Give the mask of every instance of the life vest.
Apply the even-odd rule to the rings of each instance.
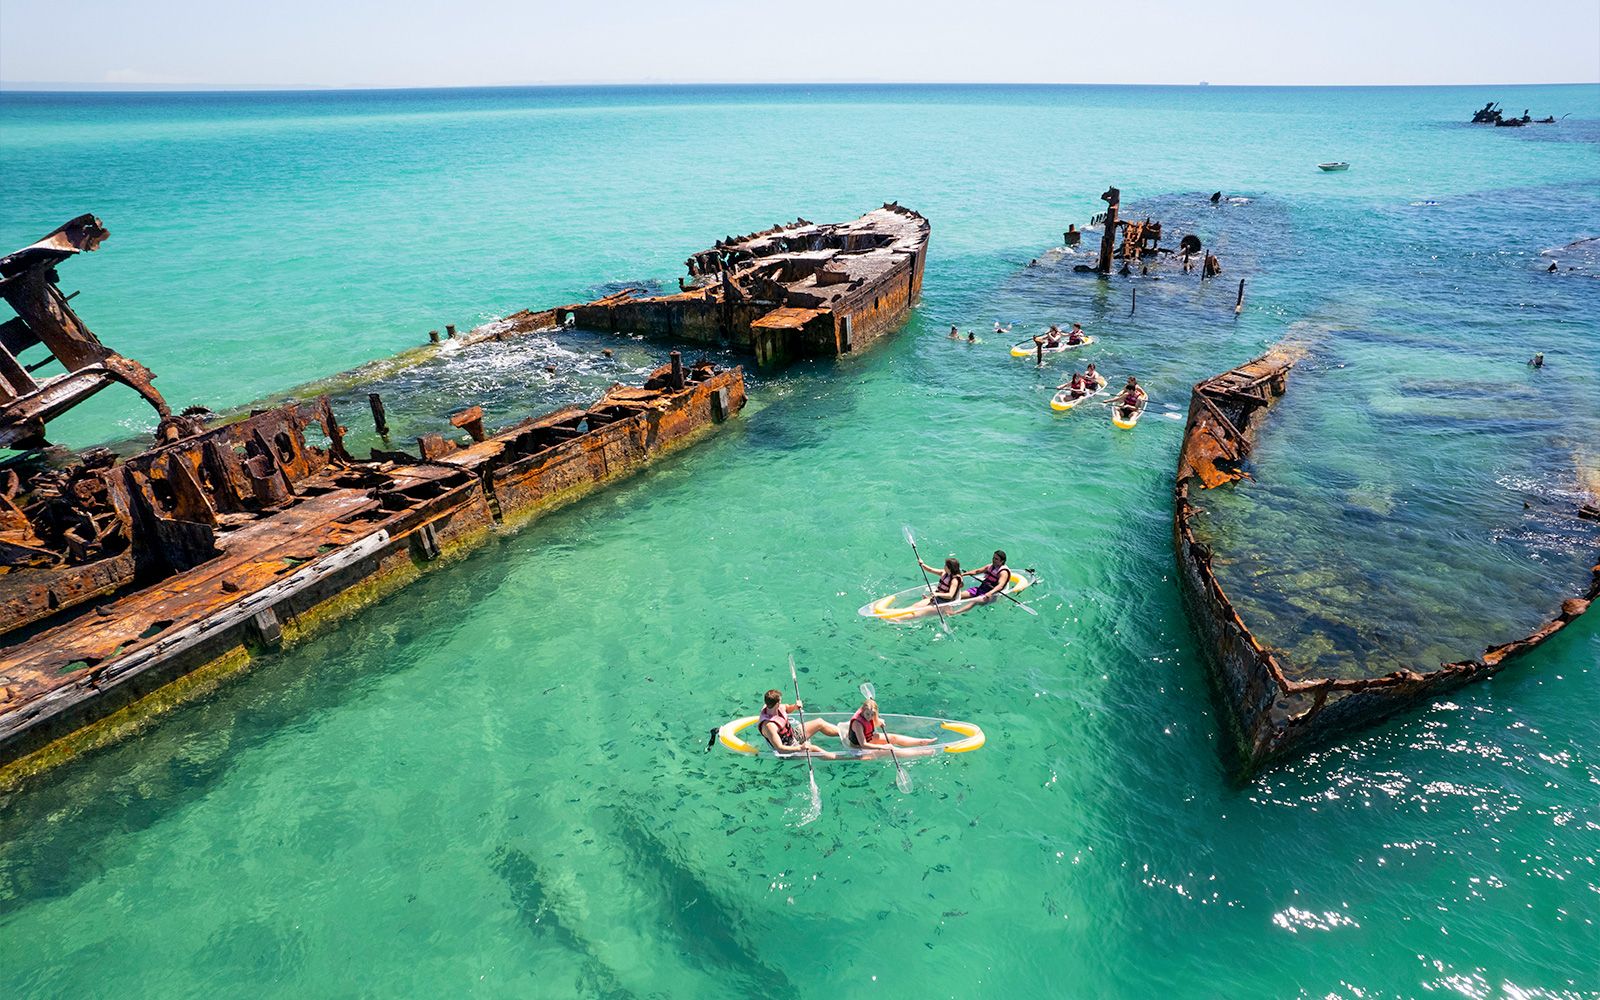
[[[1084,341],[1084,336],[1082,332],[1075,329],[1068,334],[1068,343],[1075,345],[1080,344]]]
[[[1001,585],[1001,575],[1005,570],[1005,566],[997,567],[991,563],[984,571],[982,591],[986,593],[994,591]]]
[[[934,596],[941,597],[948,592],[953,581],[958,578],[947,570],[941,574]]]
[[[770,712],[764,707],[759,716],[758,728],[763,731],[767,722],[776,722],[779,737],[784,743],[792,745],[802,742],[796,736],[794,725],[787,715],[781,703],[775,711]]]
[[[877,727],[877,719],[867,720],[859,709],[852,717],[850,721],[850,735],[852,744],[859,747],[870,744]],[[865,743],[856,741],[854,726],[858,724],[860,725]]]

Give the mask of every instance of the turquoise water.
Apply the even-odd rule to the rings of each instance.
[[[1596,534],[1565,515],[1595,474],[1600,407],[1595,263],[1551,277],[1540,251],[1600,233],[1600,87],[1474,89],[814,88],[0,97],[1,247],[20,246],[85,210],[113,231],[100,252],[62,265],[63,286],[101,338],[149,364],[174,403],[232,406],[421,342],[429,329],[577,299],[629,279],[675,277],[689,251],[784,218],[837,219],[896,198],[934,221],[922,306],[905,330],[872,352],[752,380],[750,409],[706,444],[440,572],[119,747],[79,760],[0,808],[0,961],[22,995],[686,995],[706,987],[797,996],[1201,993],[1232,996],[1591,995],[1600,991],[1598,632],[1591,616],[1497,678],[1240,786],[1227,779],[1203,667],[1171,583],[1170,485],[1188,385],[1288,337],[1308,352],[1257,454],[1257,482],[1207,495],[1205,525],[1234,561],[1221,569],[1270,642],[1367,669],[1455,653],[1522,632],[1582,582]],[[795,827],[807,800],[798,768],[703,751],[707,731],[786,682],[791,651],[810,707],[843,708],[868,679],[889,711],[972,719],[990,735],[980,752],[912,763],[910,796],[874,764],[819,767],[822,819]],[[658,360],[664,348],[630,342],[609,361],[582,335],[460,351],[447,369],[397,378],[407,434],[436,428],[461,399],[483,400],[493,417],[585,396]],[[1114,182],[1128,207],[1198,230],[1228,269],[1216,283],[1175,275],[1137,285],[1084,281],[1047,253]],[[1076,318],[1097,335],[1096,364],[1147,382],[1156,405],[1134,433],[1112,432],[1101,410],[1052,417],[1045,404],[1059,372],[942,338],[950,323],[985,331],[996,318],[1028,325]],[[953,550],[971,564],[999,545],[1041,574],[1033,618],[1008,605],[961,616],[951,635],[864,623],[858,605],[916,581],[901,524],[915,525],[927,557]],[[72,444],[125,435],[150,424],[131,394],[111,390],[52,429]],[[1484,130],[1457,124],[1488,98],[1570,117],[1554,130]],[[1474,391],[1493,378],[1512,394],[1489,403]],[[1231,312],[1238,276],[1250,280],[1244,315]],[[1251,200],[1212,209],[1216,189]]]

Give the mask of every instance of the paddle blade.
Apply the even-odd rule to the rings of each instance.
[[[797,686],[797,673],[795,659],[792,653],[788,656],[788,662],[790,667],[792,680]]]
[[[908,524],[903,524],[902,527],[903,534],[908,543],[914,547],[916,545],[912,527]]]
[[[875,688],[870,682],[863,682],[858,688],[865,699],[876,701]]]
[[[808,806],[796,825],[798,827],[807,825],[820,817],[822,810],[822,802],[818,786],[813,772],[810,776],[809,789],[810,801]]]
[[[897,769],[896,783],[900,792],[904,794],[910,794],[912,790],[912,783],[908,771],[902,766]]]

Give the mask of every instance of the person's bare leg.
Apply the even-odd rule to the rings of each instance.
[[[829,736],[837,737],[839,733],[838,727],[834,724],[821,719],[813,719],[806,720],[805,729],[806,738],[809,739],[819,732]]]
[[[933,738],[916,738],[898,734],[889,734],[889,738],[896,747],[913,747],[926,746],[937,741]]]

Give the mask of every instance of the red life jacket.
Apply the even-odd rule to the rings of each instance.
[[[1001,580],[1001,575],[1005,567],[995,567],[992,563],[985,569],[983,578],[984,582],[982,588],[985,593],[994,591],[999,588]]]
[[[864,746],[871,741],[877,727],[877,719],[867,720],[859,709],[851,718],[850,734],[852,744],[859,747]],[[858,723],[861,727],[865,743],[856,741],[854,727]]]
[[[759,717],[758,728],[764,731],[765,723],[772,722],[777,723],[778,735],[783,742],[792,745],[802,742],[796,736],[794,724],[787,716],[784,707],[780,704],[774,712],[770,712],[764,707]]]

